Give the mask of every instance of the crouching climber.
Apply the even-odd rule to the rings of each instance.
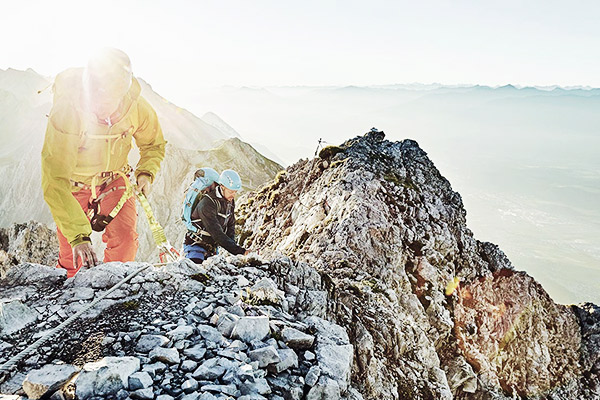
[[[200,192],[197,196],[196,204],[190,203],[186,195],[186,205],[191,208],[189,225],[186,220],[188,230],[184,242],[184,252],[186,257],[198,264],[217,253],[217,247],[222,247],[230,253],[235,255],[240,254],[248,254],[248,251],[235,243],[235,218],[234,214],[235,204],[234,197],[242,186],[241,179],[237,172],[230,170],[223,171],[220,176],[211,168],[203,168],[197,172],[196,183],[200,177],[205,179],[199,184],[196,190],[203,186],[210,189],[205,193]],[[209,186],[211,177],[217,178],[214,186]],[[186,212],[184,207],[184,222]]]

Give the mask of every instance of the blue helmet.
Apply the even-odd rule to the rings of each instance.
[[[213,168],[207,167],[203,167],[196,171],[195,176],[194,178],[197,179],[199,177],[204,177],[206,181],[209,181],[209,184],[216,182],[220,179],[219,175]]]
[[[238,173],[233,170],[224,170],[221,174],[217,182],[217,183],[222,185],[231,190],[235,190],[236,191],[242,189],[242,184],[241,179]]]

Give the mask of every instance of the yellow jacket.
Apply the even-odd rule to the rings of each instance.
[[[42,187],[45,199],[58,227],[73,246],[88,240],[92,230],[86,215],[72,193],[80,189],[72,184],[78,182],[89,185],[94,175],[104,171],[122,170],[126,168],[133,137],[140,152],[140,159],[135,170],[135,177],[144,172],[153,180],[164,157],[166,143],[155,112],[146,100],[140,96],[140,84],[134,77],[130,90],[124,97],[118,111],[114,114],[119,116],[110,124],[104,121],[99,121],[95,115],[87,110],[82,84],[83,67],[65,70],[57,76],[53,87],[54,95],[54,103],[49,117],[42,154]]]

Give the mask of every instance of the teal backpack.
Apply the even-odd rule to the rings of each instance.
[[[201,198],[201,194],[206,193],[213,183],[219,180],[219,175],[213,168],[204,167],[195,172],[195,180],[187,190],[185,196],[183,207],[182,219],[184,222],[188,230],[195,233],[199,231],[199,227],[195,226],[191,218],[192,212]]]

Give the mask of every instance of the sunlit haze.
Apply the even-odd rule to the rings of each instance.
[[[49,77],[68,67],[82,65],[91,49],[104,46],[119,47],[131,56],[135,73],[151,83],[156,90],[171,101],[186,107],[190,92],[206,86],[235,85],[366,85],[416,82],[454,84],[467,83],[492,85],[579,85],[600,86],[598,46],[600,3],[592,1],[565,2],[561,1],[434,1],[421,3],[410,1],[306,1],[299,2],[265,1],[107,1],[99,2],[62,0],[49,2],[3,2],[0,9],[0,55],[0,68],[33,69]]]

